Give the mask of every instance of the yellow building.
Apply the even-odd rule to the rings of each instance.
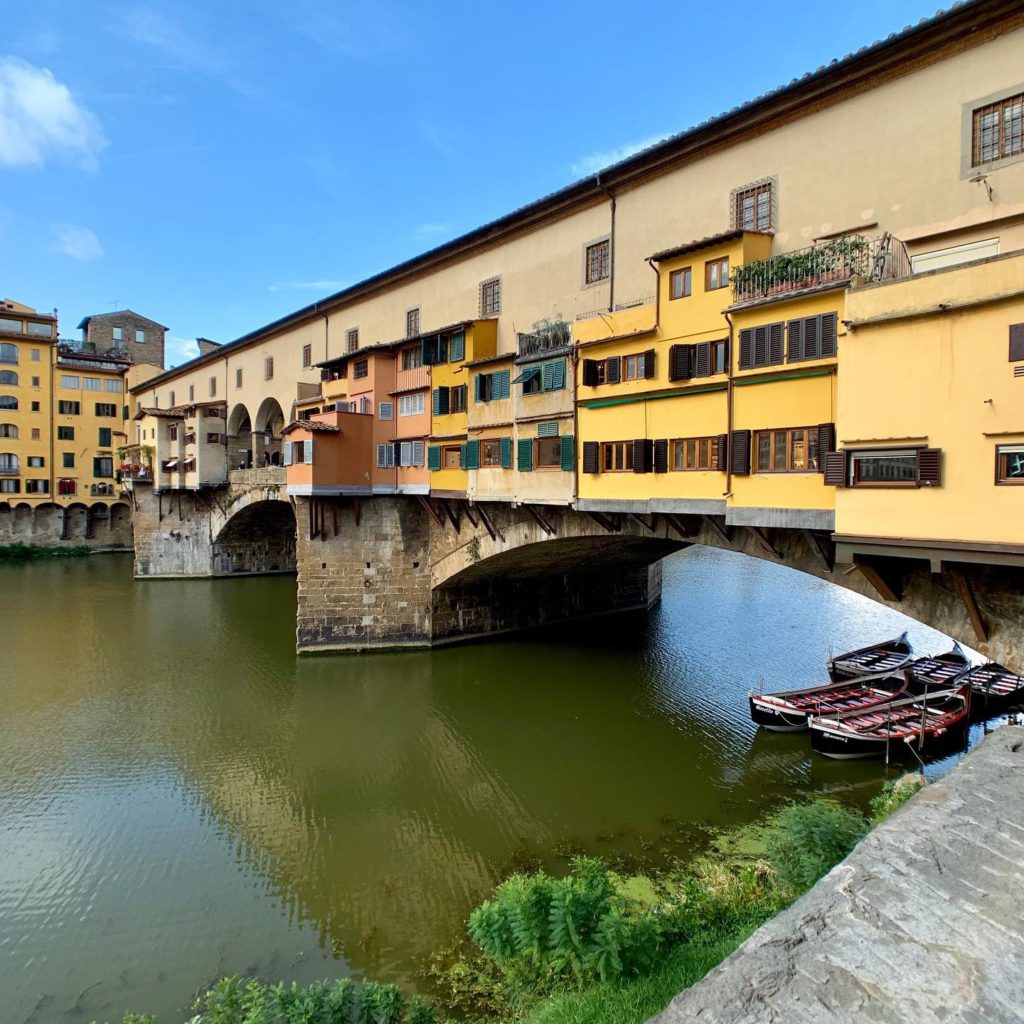
[[[53,353],[57,334],[56,316],[39,313],[31,307],[6,299],[0,305],[0,502],[11,504],[20,503],[36,506],[51,501],[53,453],[51,443],[50,407]]]

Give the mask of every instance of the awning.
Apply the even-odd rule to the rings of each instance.
[[[164,471],[169,471],[174,469],[177,467],[178,461],[177,459],[172,459],[165,462],[163,466]]]
[[[541,372],[541,368],[538,366],[532,366],[524,369],[520,375],[510,382],[514,384],[526,382],[536,376],[540,376]]]
[[[195,468],[196,462],[195,458],[187,458],[183,464],[183,467],[186,471]]]

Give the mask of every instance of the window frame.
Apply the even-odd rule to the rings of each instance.
[[[533,469],[539,471],[561,470],[561,446],[562,438],[558,435],[543,437],[533,437]],[[553,446],[552,449],[555,453],[555,459],[553,463],[543,464],[541,460],[542,445]]]
[[[692,437],[672,438],[669,443],[669,460],[668,471],[673,472],[718,472],[718,434]],[[687,465],[687,453],[692,444],[694,452],[694,465]],[[707,465],[701,465],[702,445],[707,458]]]
[[[462,463],[462,449],[460,445],[441,445],[441,470],[460,470],[465,468]],[[447,465],[448,456],[452,453],[454,453],[457,465]]]
[[[417,338],[421,333],[421,316],[420,307],[416,306],[406,310],[406,339]]]
[[[622,368],[621,381],[632,381],[645,379],[645,370],[646,364],[645,357],[645,353],[633,353],[622,356]]]
[[[305,369],[312,367],[312,345],[309,343],[303,345],[302,350],[302,367]]]
[[[1019,455],[1024,465],[1024,443],[1012,443],[1010,444],[996,444],[995,449],[995,485],[1000,486],[1008,486],[1013,487],[1024,486],[1024,472],[1018,477],[1010,477],[1002,467],[1002,459],[1007,458],[1011,455]]]
[[[600,442],[599,461],[599,469],[600,473],[621,472],[634,472],[633,451],[633,440],[628,441],[612,441]]]
[[[582,289],[588,289],[609,282],[611,278],[611,268],[612,256],[610,235],[605,235],[585,243],[582,248]],[[592,253],[596,254],[597,258],[596,263],[592,258]]]
[[[992,168],[1016,160],[1024,159],[1024,85],[991,97],[987,97],[981,102],[970,104],[969,131],[965,140],[970,168],[975,172],[979,168]],[[983,120],[987,114],[998,114],[996,154],[985,157],[984,128]],[[1019,114],[1010,122],[1019,121],[1019,128],[1012,136],[1016,141],[1016,148],[1011,150],[1012,141],[1008,141],[1006,110],[1011,105],[1018,108]]]
[[[729,287],[729,275],[730,265],[729,256],[705,261],[704,268],[704,284],[706,292],[721,290]],[[717,284],[711,285],[713,269]],[[721,278],[724,269],[724,280]]]
[[[817,449],[818,445],[818,426],[796,426],[753,430],[751,440],[751,474],[764,475],[795,474],[819,474],[820,454]],[[794,468],[794,433],[803,432],[804,458],[804,466]],[[762,468],[760,461],[760,439],[763,435],[769,437],[768,455],[770,464],[769,468]],[[778,446],[778,437],[781,433],[786,436],[785,466],[780,468],[777,464]],[[813,456],[810,452],[813,446]]]
[[[669,300],[672,301],[692,296],[692,265],[691,265],[671,271],[669,277]],[[684,289],[679,294],[675,294],[677,281],[683,281],[685,285]]]
[[[480,440],[480,455],[479,462],[480,468],[502,468],[501,451],[501,438],[487,438]]]
[[[852,448],[847,450],[847,473],[846,486],[864,489],[915,489],[919,487],[918,478],[918,455],[923,446],[912,446],[901,448]],[[863,481],[858,474],[858,463],[869,458],[914,458],[914,474],[912,479],[904,480],[873,480]]]
[[[776,230],[776,215],[777,181],[772,177],[766,177],[732,189],[730,195],[730,213],[732,227],[736,230],[770,234]],[[753,221],[751,226],[746,226],[743,206],[747,199],[753,200]],[[763,195],[767,197],[766,222],[762,222],[761,216],[760,199]]]
[[[353,380],[362,379],[366,379],[369,373],[368,366],[369,362],[367,358],[362,358],[364,359],[356,360],[353,364]]]
[[[502,278],[500,274],[483,280],[479,284],[479,311],[481,318],[501,315],[502,295]]]

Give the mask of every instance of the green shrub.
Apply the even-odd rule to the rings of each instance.
[[[804,804],[792,804],[774,816],[767,846],[768,859],[782,884],[795,892],[806,890],[848,854],[867,830],[867,823],[862,815],[831,800],[820,799]]]
[[[897,779],[886,782],[878,795],[870,801],[872,826],[877,825],[905,803],[916,793],[926,785],[924,778],[915,774],[907,774]]]

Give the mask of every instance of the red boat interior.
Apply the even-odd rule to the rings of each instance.
[[[891,651],[868,651],[858,655],[841,658],[842,666],[854,666],[870,672],[884,672],[901,667],[907,660],[907,654]]]
[[[932,684],[939,684],[950,683],[967,669],[967,663],[961,660],[949,661],[942,657],[925,659],[910,666],[910,670],[917,681]]]
[[[990,664],[973,669],[968,675],[973,691],[980,694],[987,693],[1002,696],[1008,696],[1019,690],[1024,696],[1024,679],[1000,665]]]
[[[853,682],[848,686],[838,689],[830,688],[784,698],[770,695],[763,700],[768,703],[797,712],[812,712],[816,713],[846,711],[851,711],[872,706],[880,702],[893,699],[897,694],[892,690],[874,688],[862,683]]]
[[[859,735],[899,738],[917,735],[921,730],[922,708],[911,704],[896,708],[879,710],[874,712],[851,717],[842,721],[840,726],[843,731],[854,732]],[[952,709],[926,709],[926,732],[933,732],[956,722],[964,714],[964,705],[956,704]]]

